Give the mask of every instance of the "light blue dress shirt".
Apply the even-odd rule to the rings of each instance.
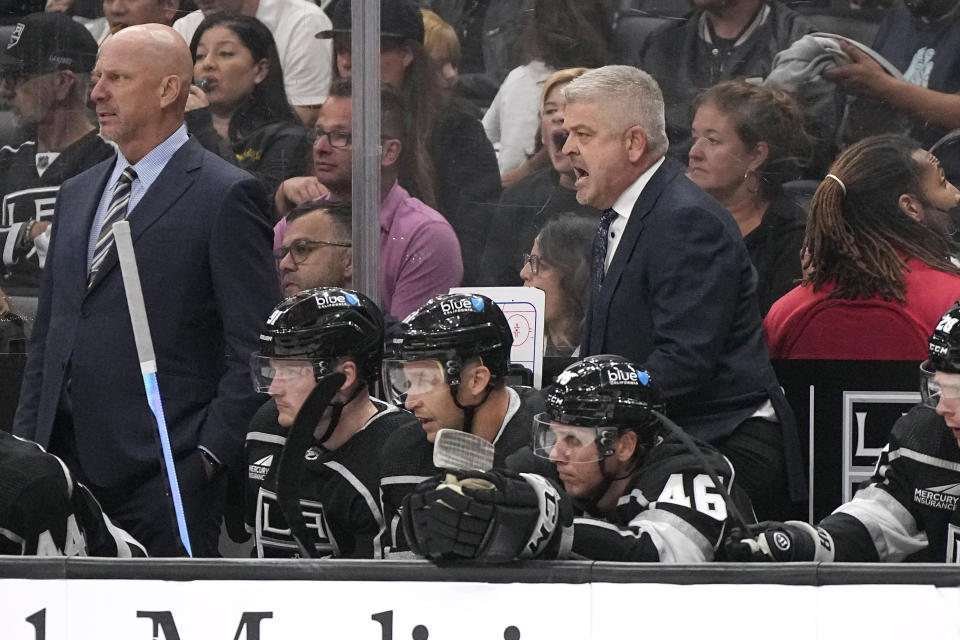
[[[131,193],[127,211],[127,217],[133,214],[135,208],[144,194],[158,177],[166,165],[179,148],[189,140],[185,123],[133,166],[138,176],[131,184]],[[122,173],[131,163],[118,151],[115,166],[103,192],[89,233],[86,267],[89,274],[96,246],[108,209],[114,189]]]

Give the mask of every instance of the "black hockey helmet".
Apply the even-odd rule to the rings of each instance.
[[[928,359],[921,364],[921,394],[924,403],[935,408],[939,400],[941,390],[934,380],[935,372],[939,371],[952,374],[960,374],[960,302],[957,302],[945,312],[936,326],[929,340],[928,351]]]
[[[534,418],[534,453],[548,459],[557,440],[555,423],[583,429],[566,435],[583,439],[590,432],[601,459],[612,454],[618,433],[625,430],[635,430],[642,445],[651,442],[661,427],[660,421],[651,411],[665,412],[659,389],[646,370],[617,355],[595,355],[571,364],[557,377],[555,385],[546,394],[546,410]]]
[[[317,380],[329,371],[331,361],[348,356],[357,363],[359,377],[365,381],[373,380],[378,375],[383,354],[384,326],[381,310],[364,294],[343,288],[321,287],[300,292],[286,299],[275,308],[266,321],[259,338],[260,351],[250,356],[256,389],[264,392],[270,385],[271,360],[300,360],[312,362]]]
[[[386,358],[395,361],[436,360],[443,364],[446,383],[453,386],[459,385],[462,365],[468,359],[478,356],[490,371],[493,379],[503,378],[507,375],[513,336],[506,319],[498,305],[485,296],[476,294],[444,294],[433,297],[405,318],[396,337],[391,341]]]

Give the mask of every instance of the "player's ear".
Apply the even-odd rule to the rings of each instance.
[[[345,360],[336,368],[345,375],[346,379],[340,389],[341,391],[345,391],[351,388],[356,381],[358,376],[357,365],[353,360]]]
[[[480,394],[487,388],[493,376],[489,370],[479,359],[468,367],[465,367],[465,376],[469,392],[475,396]]]
[[[638,445],[637,433],[631,430],[627,430],[620,434],[614,454],[619,462],[625,463],[632,459]]]

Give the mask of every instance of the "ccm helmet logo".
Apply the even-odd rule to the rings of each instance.
[[[484,307],[484,303],[482,299],[475,296],[468,298],[463,298],[441,302],[441,309],[444,314],[451,314],[463,311],[482,311]]]

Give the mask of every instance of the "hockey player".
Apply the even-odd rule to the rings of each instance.
[[[84,27],[63,13],[35,13],[21,19],[0,57],[0,97],[8,105],[18,125],[30,132],[31,139],[17,146],[0,148],[0,253],[3,259],[0,283],[10,295],[36,296],[42,264],[38,257],[38,245],[46,248],[57,193],[62,182],[112,155],[114,151],[98,134],[86,115],[89,80],[97,56],[97,43]]]
[[[383,351],[383,321],[380,309],[362,293],[333,287],[306,290],[286,299],[272,312],[260,337],[260,350],[250,358],[256,388],[272,395],[253,418],[246,440],[248,475],[246,527],[254,536],[258,557],[291,557],[301,555],[277,502],[277,466],[288,432],[310,391],[328,372],[341,371],[347,378],[314,429],[315,444],[304,454],[300,501],[301,513],[317,555],[358,558],[380,557],[379,536],[384,523],[378,502],[379,454],[388,435],[403,425],[417,427],[414,417],[370,396],[368,385],[377,378]]]
[[[921,402],[896,422],[878,460],[872,477],[857,491],[852,500],[840,506],[815,527],[799,521],[761,523],[753,536],[728,543],[730,559],[749,561],[897,562],[901,561],[960,562],[960,372],[960,303],[956,303],[942,316],[929,341],[928,360],[921,365]]]
[[[392,552],[407,550],[399,525],[399,507],[404,496],[420,482],[440,473],[433,463],[433,443],[439,429],[454,429],[472,433],[495,445],[495,465],[502,465],[508,456],[529,443],[533,416],[544,409],[542,394],[534,388],[507,385],[504,379],[507,375],[513,338],[508,322],[497,305],[483,295],[443,294],[431,299],[405,318],[390,346],[389,353],[383,364],[382,383],[388,400],[414,413],[420,424],[417,428],[397,429],[386,445],[380,483],[384,510]]]
[[[0,429],[0,555],[146,557],[146,550],[132,536],[112,523],[88,489],[73,479],[65,464],[57,457],[43,450],[38,444],[21,439]]]
[[[748,498],[734,483],[734,471],[728,460],[707,444],[697,444],[678,428],[668,431],[654,411],[663,412],[662,399],[646,371],[618,356],[592,356],[565,368],[546,396],[547,410],[534,419],[534,454],[548,458],[557,468],[563,492],[539,475],[504,471],[450,474],[420,484],[404,503],[403,527],[415,551],[432,559],[468,558],[491,562],[525,558],[585,558],[610,561],[694,563],[714,560],[726,528],[743,514],[752,516]],[[733,498],[732,505],[717,487],[718,481]]]

